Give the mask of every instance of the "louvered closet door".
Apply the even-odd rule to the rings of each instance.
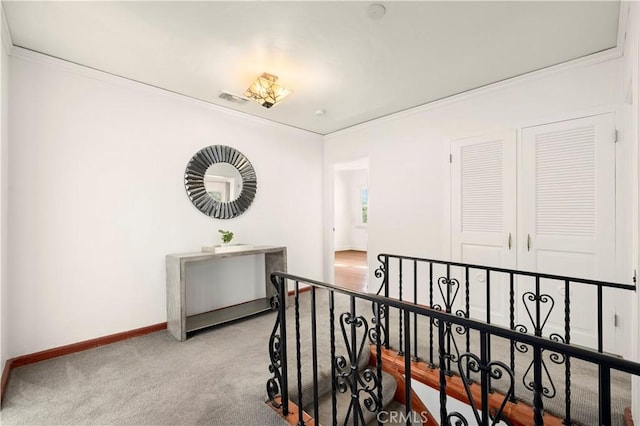
[[[518,191],[520,205],[518,219],[520,223],[519,268],[546,273],[614,281],[615,257],[615,166],[614,117],[612,113],[523,129],[521,143],[520,185]],[[573,285],[570,290],[571,308],[570,312],[571,330],[571,342],[597,348],[597,312],[595,287]],[[551,308],[548,321],[543,330],[544,337],[556,332],[564,338],[564,286],[560,283],[541,280],[542,292],[551,296],[555,304],[546,303],[541,311],[542,319]],[[535,289],[532,280],[522,279],[518,281],[520,297],[526,292]],[[523,307],[519,305],[518,320],[532,331],[531,321]]]
[[[516,254],[515,242],[516,222],[516,147],[515,132],[508,134],[500,134],[455,141],[451,145],[452,163],[451,167],[452,221],[451,227],[452,259],[461,262],[509,268],[515,268]],[[490,288],[490,297],[491,323],[509,325],[509,314],[508,301],[509,291],[507,277],[496,274],[491,277]],[[478,270],[471,270],[470,275],[470,316],[487,322],[487,312],[486,293],[487,289],[486,274]],[[461,307],[463,296],[459,292],[457,303]],[[461,285],[464,281],[459,277]]]

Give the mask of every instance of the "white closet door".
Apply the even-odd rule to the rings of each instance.
[[[615,164],[614,118],[612,113],[522,129],[521,148],[521,160],[518,177],[520,182],[518,191],[519,203],[518,215],[520,235],[518,259],[519,269],[546,273],[604,280],[614,280],[615,256]],[[571,343],[597,348],[597,311],[595,287],[574,284],[570,287],[571,310]],[[555,281],[541,280],[542,293],[550,295],[555,304],[545,303],[542,312],[542,319],[552,309],[542,335],[557,333],[564,337],[564,285]],[[522,305],[523,294],[534,289],[533,279],[519,279],[518,284],[520,297],[518,315],[519,323],[526,325],[530,332],[534,330],[531,321]]]
[[[516,147],[515,132],[454,141],[451,144],[452,163],[451,172],[452,222],[451,226],[452,260],[475,264],[509,268],[516,268]],[[509,325],[509,285],[508,277],[501,274],[492,274],[490,285],[491,323]],[[486,290],[487,288],[486,273],[473,269],[470,273],[470,316],[486,322],[487,318]],[[462,277],[456,276],[463,286]]]

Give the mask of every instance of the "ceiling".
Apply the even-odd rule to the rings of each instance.
[[[148,2],[48,2],[2,1],[14,45],[270,120],[324,135],[354,125],[522,74],[616,47],[620,3],[616,1],[526,2],[384,1],[385,16],[372,18],[368,12],[372,2],[312,2],[244,2]],[[279,76],[279,83],[294,92],[281,103],[268,110],[254,102],[238,105],[219,98],[220,90],[241,95],[263,71]]]

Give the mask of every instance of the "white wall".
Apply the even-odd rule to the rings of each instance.
[[[351,222],[349,237],[350,235],[351,246],[353,250],[357,250],[366,251],[368,235],[366,224],[362,224],[361,195],[361,189],[368,186],[368,177],[367,170],[359,169],[361,170],[354,170],[349,173],[349,187],[350,199],[349,203],[350,224]]]
[[[334,246],[334,250],[357,250],[366,251],[367,247],[367,227],[361,223],[360,188],[368,186],[367,169],[359,169],[357,170],[339,170],[335,173],[334,216],[335,237]]]
[[[339,170],[335,171],[334,182],[334,236],[334,248],[336,251],[341,250],[348,250],[351,244],[350,240],[349,225],[349,213],[348,209],[349,203],[348,178],[349,176],[348,171]]]
[[[8,341],[9,315],[8,281],[7,276],[7,228],[8,168],[8,145],[9,99],[9,65],[10,61],[7,47],[11,45],[5,23],[3,8],[0,6],[0,28],[2,36],[2,42],[0,42],[0,130],[0,371],[4,368],[6,361],[10,358]]]
[[[616,59],[535,77],[523,78],[487,89],[456,97],[329,135],[325,136],[325,216],[333,210],[331,189],[333,185],[331,170],[334,164],[365,156],[369,156],[369,251],[372,256],[383,251],[445,259],[449,258],[449,143],[452,139],[504,129],[512,129],[590,112],[595,107],[620,105],[622,99],[619,81],[620,60]],[[325,247],[330,250],[331,238],[325,226]],[[370,268],[375,268],[375,257],[370,257]]]
[[[219,244],[218,228],[234,231],[234,242],[288,246],[288,270],[301,275],[322,279],[322,198],[309,195],[322,192],[322,136],[261,120],[18,49],[13,50],[11,64],[11,107],[9,193],[9,278],[11,294],[9,344],[11,357],[166,321],[165,290],[165,254],[200,250],[201,246]],[[187,198],[183,182],[184,168],[193,154],[211,144],[226,144],[246,154],[257,172],[258,190],[253,204],[246,213],[232,220],[211,219],[198,211]]]
[[[610,111],[615,111],[620,125],[622,120],[620,111],[624,100],[621,79],[622,61],[619,57],[595,63],[584,63],[520,78],[422,107],[329,135],[325,137],[325,215],[332,210],[332,175],[328,172],[334,164],[369,156],[369,234],[368,253],[370,278],[378,265],[376,255],[383,252],[441,259],[450,259],[449,145],[451,140],[504,130],[516,131],[522,127]],[[631,283],[631,253],[627,236],[617,240],[626,242],[626,246],[618,245],[618,280]],[[628,161],[630,144],[622,138],[616,147],[618,158]],[[630,214],[618,216],[618,235],[630,232]],[[619,194],[618,200],[626,199],[616,210],[628,205],[631,186],[627,185],[627,194]],[[627,321],[621,335],[628,347],[630,326]],[[325,248],[331,250],[330,234],[325,227]],[[628,354],[628,348],[623,347],[621,353]],[[627,175],[623,183],[627,184],[631,178]],[[613,327],[613,318],[606,318],[610,322]]]

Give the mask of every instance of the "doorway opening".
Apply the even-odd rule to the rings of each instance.
[[[368,158],[346,163],[339,163],[334,166],[334,187],[333,196],[334,200],[333,235],[334,261],[334,281],[336,285],[359,291],[367,291],[368,283],[367,249],[368,239],[369,200]]]
[[[358,250],[341,250],[335,252],[335,259],[334,263],[335,273],[335,282],[336,284],[353,290],[367,292],[367,252]]]

